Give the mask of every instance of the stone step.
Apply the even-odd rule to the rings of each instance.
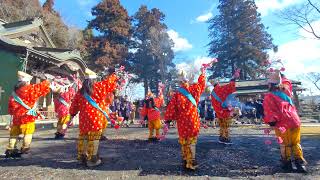
[[[320,115],[320,114],[298,114],[302,117],[319,117]]]
[[[320,112],[312,112],[306,113],[302,112],[299,114],[310,115],[320,115]]]
[[[305,112],[319,112],[319,110],[311,109],[302,109],[304,108],[300,109]]]
[[[304,123],[320,123],[320,120],[318,119],[314,119],[310,118],[306,119],[301,118],[301,122]]]

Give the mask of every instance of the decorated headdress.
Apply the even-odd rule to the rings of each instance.
[[[271,84],[277,84],[275,85],[281,84],[281,77],[280,72],[279,70],[275,70],[275,71],[269,73],[267,82]]]
[[[64,93],[69,91],[70,90],[69,88],[73,86],[73,82],[72,84],[67,78],[63,80],[61,79],[63,82],[57,82],[59,87],[59,88],[57,92],[58,93]]]
[[[179,74],[178,75],[178,81],[183,82],[188,82],[189,81],[187,77],[186,76],[186,72],[185,74],[184,70],[181,70]]]
[[[213,85],[215,85],[219,83],[219,78],[213,78],[208,81]]]
[[[278,85],[282,83],[281,72],[285,71],[285,69],[283,63],[282,64],[281,59],[279,59],[270,63],[270,68],[268,70],[267,79],[268,77],[267,81],[268,83]]]
[[[147,99],[154,98],[154,94],[150,91],[152,90],[148,90],[148,92],[146,98]]]
[[[87,68],[85,70],[85,79],[96,79],[98,77],[96,73],[91,70]]]
[[[18,81],[30,82],[32,79],[34,77],[24,72],[20,71],[17,72]]]

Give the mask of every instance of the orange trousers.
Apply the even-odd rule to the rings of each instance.
[[[219,128],[220,128],[219,131],[221,137],[228,139],[230,138],[229,128],[231,123],[232,118],[231,117],[229,118],[218,118]]]
[[[78,145],[78,160],[80,160],[82,155],[85,155],[87,158],[87,160],[91,160],[92,156],[96,156],[98,154],[99,142],[100,139],[102,134],[102,129],[101,131],[93,132],[89,132],[86,134],[79,134]]]
[[[20,134],[23,134],[23,143],[21,148],[23,149],[30,148],[30,147],[32,140],[32,136],[35,130],[35,124],[34,122],[30,122],[25,124],[17,125],[12,126],[10,132],[9,145],[8,143],[7,149],[10,150],[17,149],[17,140]]]
[[[192,162],[196,159],[196,149],[197,137],[194,137],[190,138],[179,138],[179,142],[181,146],[182,157],[185,162],[186,160],[186,167],[189,168],[193,166]]]
[[[57,132],[64,134],[66,131],[67,127],[67,123],[70,121],[71,117],[70,115],[67,115],[63,117],[58,120],[57,127]]]
[[[277,137],[281,137],[283,141],[280,145],[280,149],[281,157],[282,160],[287,161],[291,160],[291,157],[292,155],[295,160],[300,160],[305,161],[303,155],[302,148],[300,144],[300,135],[301,137],[300,131],[300,127],[296,128],[292,128],[288,129],[283,133],[281,133],[276,127],[275,129],[275,133]]]
[[[153,138],[153,133],[155,129],[156,132],[156,137],[159,137],[160,133],[161,123],[160,119],[155,119],[157,120],[149,120],[148,122],[149,134],[149,138]]]

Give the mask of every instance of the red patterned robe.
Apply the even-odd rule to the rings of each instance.
[[[221,100],[223,102],[224,102],[229,94],[231,94],[236,91],[235,82],[236,81],[231,81],[229,84],[221,86],[219,84],[215,86],[213,91],[214,91]],[[223,108],[221,103],[218,101],[211,95],[211,99],[213,107],[215,111],[217,118],[221,119],[225,119],[230,117],[231,116],[231,112],[232,110],[227,108]]]
[[[265,95],[263,103],[264,111],[264,122],[267,123],[276,121],[276,127],[285,127],[286,129],[291,128],[295,128],[300,127],[301,123],[301,122],[296,109],[294,105],[290,105],[290,103],[273,94],[270,92]],[[284,78],[282,80],[282,84],[286,87],[284,91],[284,93],[290,97],[291,97],[292,93],[292,87],[291,83],[288,79]]]
[[[18,89],[16,93],[20,99],[21,98],[23,102],[31,108],[33,108],[35,104],[41,96],[45,96],[46,94],[50,92],[50,85],[49,81],[43,81],[43,82],[36,84],[32,84],[24,86]],[[31,115],[27,115],[27,109],[17,102],[16,102],[12,96],[9,98],[8,109],[9,114],[13,116],[13,125],[19,126],[18,125],[30,123],[35,122],[36,117],[35,117]]]
[[[85,134],[89,132],[94,132],[102,130],[107,122],[107,120],[103,113],[94,107],[86,100],[84,96],[80,94],[79,90],[71,104],[70,113],[72,115],[76,115],[80,110],[79,120],[79,124],[80,134]],[[109,112],[107,106],[106,100],[107,94],[113,92],[117,87],[117,83],[118,77],[114,74],[104,80],[100,82],[98,82],[93,85],[93,92],[91,97],[104,111]]]
[[[57,114],[57,116],[59,119],[64,117],[70,114],[69,111],[70,106],[73,98],[74,97],[76,92],[75,92],[74,88],[70,87],[67,92],[60,93],[58,97],[54,99],[55,111]],[[69,105],[69,107],[68,107],[62,103],[59,99],[59,98],[63,98]]]
[[[160,119],[160,112],[159,110],[162,105],[163,105],[164,101],[163,95],[158,96],[160,97],[154,98],[154,100],[155,106],[159,109],[157,110],[153,108],[146,108],[146,106],[145,104],[140,113],[142,117],[148,116],[146,117],[148,117],[148,121],[150,121]]]
[[[197,137],[199,133],[200,125],[199,115],[197,107],[192,104],[186,97],[179,92],[175,92],[172,97],[167,107],[165,115],[165,120],[175,120],[177,121],[178,131],[179,137],[185,139]],[[181,87],[185,89],[195,98],[197,104],[199,103],[200,97],[203,92],[205,88],[205,83],[206,79],[204,75],[203,74],[199,76],[198,81],[197,83],[193,84],[188,87],[184,86]]]

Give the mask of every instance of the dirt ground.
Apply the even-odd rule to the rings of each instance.
[[[283,173],[280,168],[279,155],[279,146],[276,142],[274,136],[267,136],[263,134],[263,130],[259,127],[254,126],[242,127],[232,128],[233,145],[222,145],[217,142],[218,129],[209,128],[201,130],[197,146],[197,158],[200,168],[195,172],[187,172],[182,168],[181,163],[180,147],[177,138],[177,133],[175,128],[171,128],[165,140],[157,143],[148,143],[146,140],[148,133],[148,129],[138,127],[122,128],[118,130],[112,129],[108,129],[106,134],[109,140],[100,143],[100,155],[104,162],[102,166],[93,169],[89,169],[76,163],[76,142],[78,131],[76,128],[70,129],[68,134],[65,140],[54,140],[53,137],[54,130],[39,130],[35,133],[32,145],[32,151],[31,156],[17,160],[0,158],[0,179],[215,179],[219,178],[254,179],[320,179],[320,128],[315,127],[311,128],[303,128],[302,145],[305,157],[308,162],[309,173],[305,175],[294,173]],[[0,151],[4,153],[6,146],[5,140],[9,136],[2,132],[0,135]],[[271,145],[265,145],[264,142],[267,139],[273,140]]]

